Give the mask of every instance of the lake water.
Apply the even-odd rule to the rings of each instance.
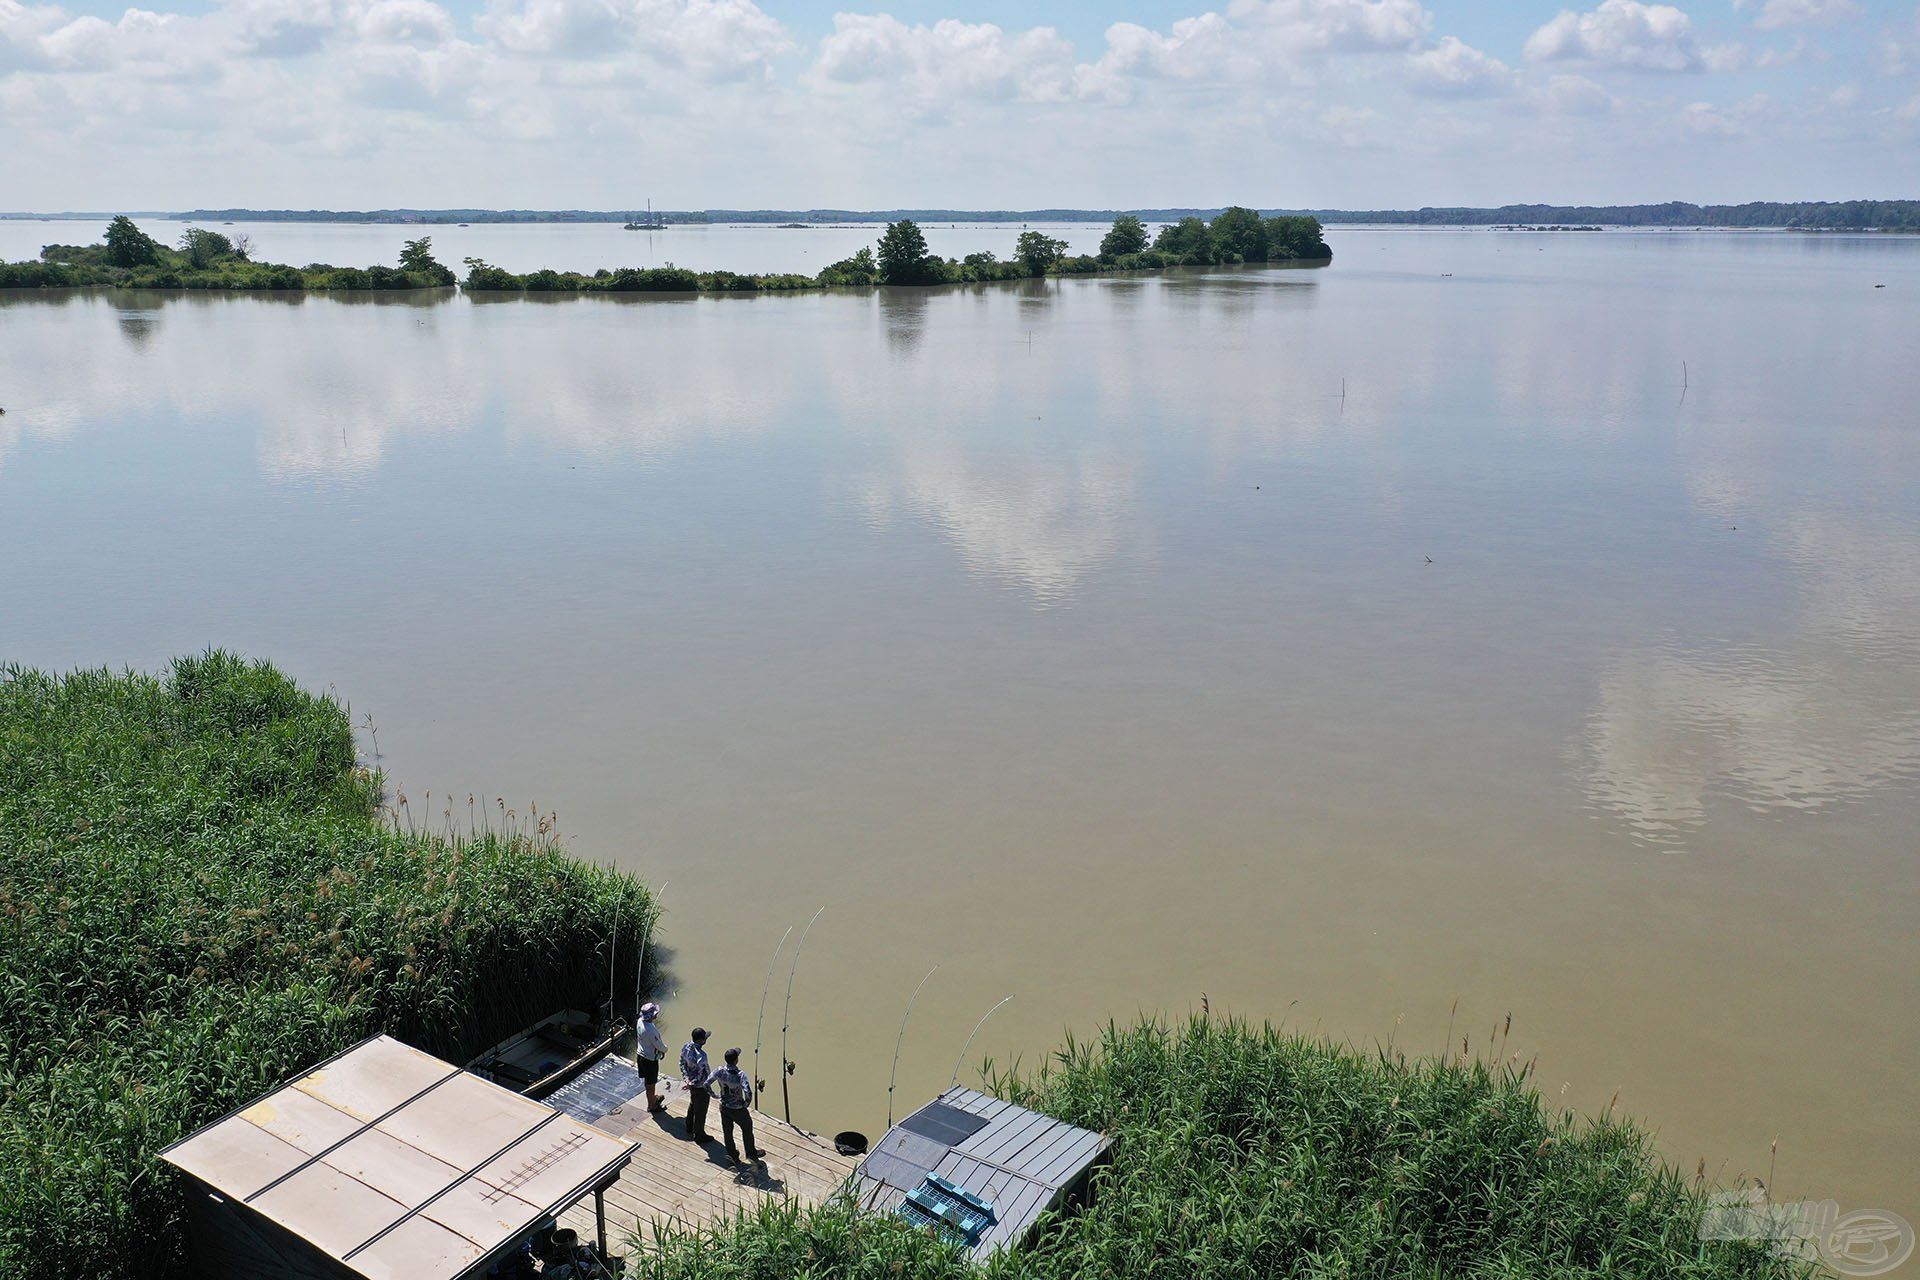
[[[342,692],[420,817],[471,794],[557,810],[575,851],[667,881],[671,1037],[700,1021],[748,1051],[775,942],[825,906],[800,958],[789,1033],[793,1116],[813,1128],[881,1130],[895,1033],[909,992],[937,964],[904,1037],[897,1112],[945,1086],[975,1020],[1011,992],[967,1055],[1037,1064],[1066,1028],[1202,1005],[1408,1049],[1535,1054],[1546,1094],[1648,1116],[1675,1162],[1766,1176],[1778,1136],[1777,1192],[1920,1216],[1920,881],[1920,364],[1920,238],[1760,235],[1334,231],[1332,268],[1227,270],[958,289],[687,300],[0,295],[0,657],[47,667],[149,665],[214,643],[244,650]],[[635,260],[617,228],[433,228],[444,255],[585,268]],[[677,262],[771,270],[847,253],[872,232],[669,231]],[[260,228],[264,256],[371,262],[404,228]],[[933,232],[936,251],[1009,246],[1017,227]],[[776,1076],[786,960],[767,1010],[762,1071]]]

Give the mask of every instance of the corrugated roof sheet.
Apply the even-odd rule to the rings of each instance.
[[[954,1088],[889,1131],[857,1168],[859,1204],[872,1211],[890,1212],[932,1172],[993,1204],[997,1220],[972,1250],[980,1258],[1025,1238],[1039,1217],[1059,1200],[1111,1143],[1106,1137],[970,1089]],[[946,1144],[927,1136],[934,1132],[950,1134],[957,1140]],[[955,1110],[983,1122],[956,1124]]]
[[[450,1280],[615,1174],[632,1155],[628,1143],[384,1035],[368,1040],[271,1094],[164,1150],[161,1157],[223,1195],[252,1209],[370,1280]]]

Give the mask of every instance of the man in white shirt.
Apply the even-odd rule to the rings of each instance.
[[[657,1091],[660,1064],[667,1051],[666,1042],[656,1023],[661,1010],[656,1002],[648,1002],[641,1007],[641,1025],[637,1033],[636,1064],[640,1078],[644,1082],[650,1114],[666,1111],[665,1103]]]

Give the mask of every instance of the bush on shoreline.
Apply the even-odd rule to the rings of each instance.
[[[1182,1024],[1109,1025],[1093,1044],[1071,1041],[1037,1074],[990,1073],[991,1092],[1115,1138],[1112,1160],[1092,1173],[1091,1203],[1044,1226],[1031,1249],[999,1254],[985,1274],[1012,1279],[1244,1280],[1248,1277],[1599,1277],[1689,1280],[1808,1277],[1813,1270],[1752,1242],[1701,1241],[1698,1230],[1707,1190],[1657,1160],[1645,1130],[1610,1116],[1589,1121],[1547,1108],[1523,1069],[1464,1059],[1433,1061],[1363,1051],[1240,1021],[1199,1017]],[[672,1234],[635,1252],[631,1274],[651,1280],[768,1280],[803,1273],[866,1280],[974,1275],[948,1246],[892,1220],[856,1215],[844,1201],[811,1210],[769,1209],[708,1232]]]
[[[495,814],[496,830],[463,840],[397,828],[378,811],[381,778],[358,767],[347,712],[333,699],[304,692],[273,668],[218,652],[177,660],[163,676],[0,669],[0,1091],[0,1276],[178,1275],[181,1245],[179,1185],[152,1157],[160,1147],[346,1045],[381,1030],[458,1061],[558,1007],[591,1007],[605,999],[609,936],[619,932],[617,971],[632,980],[643,923],[656,909],[640,883],[559,854],[548,826],[535,815]]]
[[[52,288],[107,287],[148,289],[295,291],[406,290],[454,286],[455,274],[432,257],[430,237],[405,242],[396,267],[341,268],[321,263],[298,267],[252,261],[247,238],[190,226],[183,231],[179,249],[164,248],[124,215],[111,220],[99,245],[45,245],[38,261],[0,263],[0,288]]]

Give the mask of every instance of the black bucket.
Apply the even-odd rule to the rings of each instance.
[[[858,1131],[842,1131],[835,1135],[834,1142],[837,1152],[844,1156],[853,1156],[864,1155],[868,1150],[868,1138]]]

